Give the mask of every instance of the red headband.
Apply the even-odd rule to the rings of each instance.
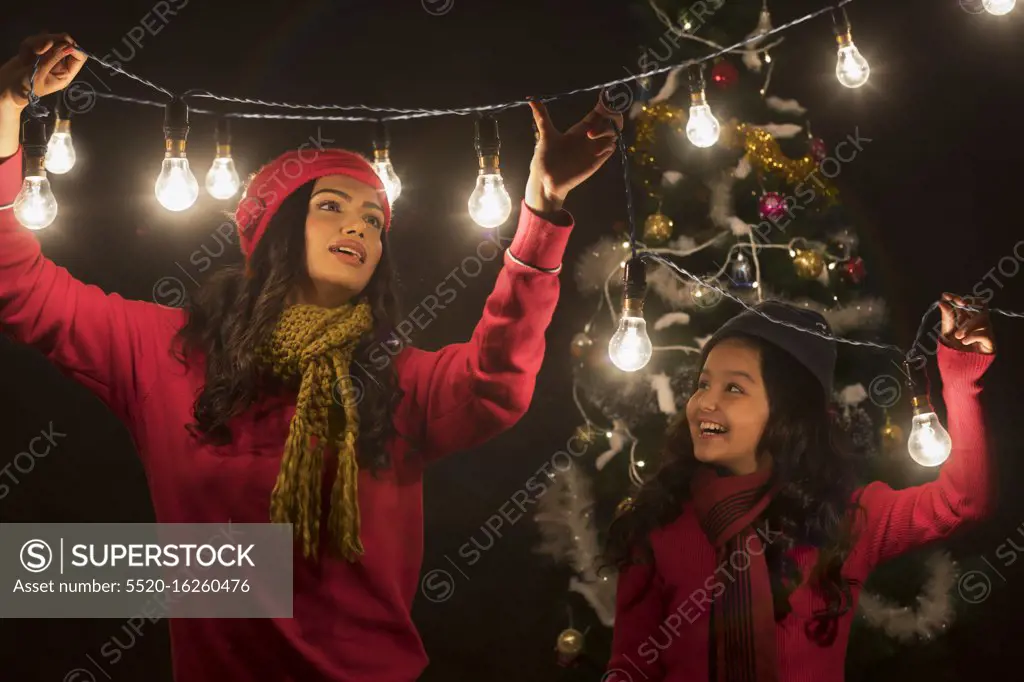
[[[391,211],[383,183],[369,162],[361,154],[341,149],[325,149],[313,148],[288,151],[258,170],[248,184],[235,212],[235,219],[239,232],[241,249],[247,260],[264,233],[269,222],[287,196],[309,181],[328,175],[345,175],[368,185],[375,189],[383,207],[385,230],[390,228]]]

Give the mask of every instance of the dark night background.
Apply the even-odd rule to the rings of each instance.
[[[857,130],[872,141],[837,180],[864,247],[874,255],[867,265],[890,305],[893,343],[908,347],[926,307],[944,291],[968,294],[1022,240],[1020,160],[1023,156],[1024,6],[1002,19],[967,12],[954,0],[859,1],[849,6],[856,43],[872,65],[871,81],[857,92],[841,88],[834,77],[835,47],[827,14],[791,30],[778,50],[772,91],[807,106],[816,134],[833,143]],[[309,1],[259,4],[191,0],[155,35],[145,34],[142,48],[124,68],[177,92],[202,87],[223,94],[275,100],[446,108],[500,102],[570,89],[621,77],[636,64],[639,45],[656,43],[657,36],[641,35],[626,3],[571,0],[457,1],[444,16],[431,16],[417,0]],[[214,267],[240,258],[235,243],[217,234],[219,205],[204,193],[185,215],[173,215],[158,206],[151,188],[163,154],[162,109],[101,99],[92,111],[73,118],[78,165],[70,176],[50,176],[61,207],[57,223],[38,235],[46,255],[82,280],[129,298],[152,300],[154,284],[174,276],[191,289],[209,273],[189,258],[205,247]],[[7,522],[151,522],[153,517],[145,479],[126,431],[88,391],[64,378],[35,352],[4,340],[0,346],[0,468],[50,425],[67,436],[0,501],[0,520]],[[426,553],[422,570],[440,569],[568,438],[580,422],[570,397],[569,341],[593,310],[575,291],[570,266],[576,254],[626,215],[619,162],[616,158],[566,202],[577,222],[532,409],[515,428],[478,450],[453,456],[430,471],[426,483]],[[442,604],[419,597],[413,612],[432,660],[423,680],[560,680],[568,674],[554,663],[554,638],[568,625],[567,604],[596,647],[607,635],[581,602],[567,595],[568,574],[531,554],[538,534],[525,516],[456,581],[454,595]],[[392,157],[404,184],[392,237],[407,311],[474,251],[480,235],[464,208],[476,174],[472,119],[452,116],[392,124]],[[115,682],[171,680],[166,623],[150,624],[114,666],[98,655],[100,647],[122,631],[123,620],[6,620],[0,638],[0,680],[58,682],[93,656]],[[955,550],[988,557],[1024,523],[1019,437],[1022,319],[994,318],[1000,357],[989,376],[988,411],[997,441],[1001,502],[993,519],[950,543]],[[993,598],[970,607],[943,641],[952,652],[952,680],[1017,676],[1024,573],[1016,564],[994,578]],[[23,37],[42,29],[68,32],[93,54],[107,55],[142,18],[153,3],[7,3],[0,26],[0,55],[6,61]],[[370,124],[243,120],[234,126],[234,154],[242,175],[321,129],[337,145],[370,152]],[[415,341],[427,349],[469,336],[498,270],[494,260]],[[503,175],[516,204],[522,196],[533,141],[528,108],[501,114]],[[210,117],[194,115],[188,153],[200,184],[213,153]],[[99,90],[152,98],[153,92],[95,66],[79,76]],[[909,664],[906,656],[889,660],[871,679],[934,680],[938,672]],[[568,126],[590,109],[597,97],[585,93],[548,105],[557,125]],[[1023,278],[998,275],[993,307],[1024,311]],[[770,2],[776,25],[822,6],[809,1]]]

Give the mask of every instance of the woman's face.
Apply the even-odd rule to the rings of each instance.
[[[761,371],[760,350],[741,339],[725,339],[717,344],[709,353],[699,378],[697,388],[687,403],[686,415],[697,461],[729,468],[735,474],[744,475],[757,471],[757,448],[769,415],[769,405]]]
[[[303,292],[305,302],[332,308],[347,302],[365,289],[381,258],[383,245],[384,211],[374,188],[347,176],[332,175],[320,178],[315,182],[308,208],[305,226],[306,263],[310,281],[310,291]]]

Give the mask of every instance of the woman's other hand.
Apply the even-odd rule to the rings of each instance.
[[[86,55],[74,47],[75,43],[69,34],[40,33],[25,39],[20,46],[19,53],[0,66],[0,108],[19,112],[28,104],[29,82],[37,58],[41,58],[32,86],[35,95],[42,97],[64,89],[72,82],[86,62]]]
[[[968,297],[962,297],[945,292],[939,304],[942,318],[941,325],[942,340],[951,347],[961,351],[991,354],[995,353],[995,342],[993,337],[990,316],[985,306]],[[978,309],[977,312],[954,307],[950,302],[962,306],[970,306]]]

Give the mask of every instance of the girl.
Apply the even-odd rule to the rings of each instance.
[[[702,348],[702,371],[685,411],[669,430],[665,466],[638,492],[634,504],[613,521],[607,555],[620,568],[612,659],[604,681],[838,682],[843,679],[847,641],[861,584],[876,565],[900,553],[948,536],[964,522],[981,517],[989,508],[988,454],[979,399],[982,376],[993,360],[995,348],[986,312],[964,312],[948,303],[965,304],[962,298],[945,294],[940,304],[942,324],[937,356],[954,449],[936,481],[898,491],[878,481],[855,491],[853,462],[834,446],[828,407],[836,354],[835,341],[779,324],[747,310],[728,322]],[[772,301],[756,308],[776,320],[832,335],[827,324],[819,314]]]
[[[276,682],[411,681],[418,677],[428,661],[410,615],[423,555],[422,482],[424,467],[446,454],[474,447],[514,425],[530,404],[559,290],[558,272],[574,220],[561,206],[569,192],[599,169],[616,148],[615,131],[622,121],[599,107],[563,134],[555,128],[542,104],[535,104],[537,143],[516,234],[471,340],[430,352],[388,344],[396,326],[388,237],[392,214],[383,185],[364,157],[341,149],[290,151],[258,171],[234,213],[246,263],[220,271],[184,310],[125,300],[82,283],[41,255],[39,245],[8,210],[0,211],[0,325],[17,340],[36,347],[65,372],[94,391],[126,423],[143,461],[159,523],[292,523],[296,533],[292,619],[171,619],[174,678],[182,682],[272,680]],[[20,188],[22,161],[18,130],[33,64],[41,56],[33,87],[40,97],[63,89],[86,61],[69,36],[47,34],[26,39],[21,54],[0,67],[0,205],[12,203]]]

